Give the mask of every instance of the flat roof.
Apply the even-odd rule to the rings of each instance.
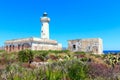
[[[82,40],[91,40],[98,39],[103,40],[100,38],[79,38],[81,39],[76,39],[68,40],[66,41],[71,41]]]
[[[45,39],[33,37],[28,37],[30,38],[22,38],[9,40],[6,40],[5,43],[6,44],[18,43],[31,42],[40,42],[53,43],[57,43],[57,41],[55,40]]]

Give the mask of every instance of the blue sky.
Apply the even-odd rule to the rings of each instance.
[[[50,39],[54,39],[63,44],[63,47],[67,47],[67,40],[73,39],[86,38],[97,38],[99,37],[103,39],[103,44],[104,50],[120,50],[120,35],[119,37],[120,31],[120,0],[0,0],[0,46],[2,46],[5,40],[20,38],[25,38],[34,36],[35,37],[40,37],[40,33],[41,25],[40,20],[39,20],[43,13],[44,12],[46,11],[51,19],[50,26]]]

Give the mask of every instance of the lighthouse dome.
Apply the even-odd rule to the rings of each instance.
[[[50,22],[50,18],[48,16],[47,18],[47,13],[45,11],[43,14],[43,18],[42,16],[40,20],[42,22]]]

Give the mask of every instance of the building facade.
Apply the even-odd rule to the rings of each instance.
[[[40,19],[41,23],[42,23],[41,30],[41,38],[37,38],[33,37],[27,38],[17,39],[9,40],[5,41],[5,50],[8,52],[13,52],[20,51],[25,49],[38,50],[62,50],[62,44],[59,43],[55,40],[51,40],[49,37],[49,25],[50,19],[51,18],[47,17],[47,14],[46,11]]]
[[[79,51],[83,52],[87,52],[97,54],[103,54],[103,46],[102,39],[98,38],[93,38],[89,39],[78,39],[72,40],[68,40],[68,50],[75,52]]]

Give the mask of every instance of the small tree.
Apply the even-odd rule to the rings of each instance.
[[[20,62],[28,62],[32,61],[33,57],[33,51],[31,50],[25,49],[27,50],[23,50],[18,53],[18,58]]]

